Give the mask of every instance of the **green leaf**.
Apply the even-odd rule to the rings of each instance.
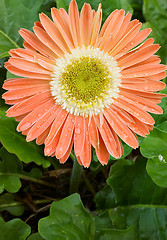
[[[129,228],[124,230],[110,229],[106,229],[99,231],[100,232],[96,235],[96,239],[101,240],[112,240],[110,239],[117,240],[134,240],[135,238],[135,234],[134,229],[133,227],[129,227]]]
[[[111,187],[110,187],[106,185],[104,188],[95,195],[94,202],[96,203],[96,207],[101,210],[110,209],[108,208],[114,207],[116,206],[115,197],[114,191],[111,190]]]
[[[111,191],[114,191],[116,197],[115,201],[117,206],[112,203],[110,207],[111,209],[107,211],[103,214],[96,218],[97,225],[96,229],[102,228],[111,229],[115,229],[124,230],[129,227],[133,226],[135,230],[135,237],[131,239],[150,240],[160,240],[167,239],[167,233],[166,229],[167,225],[167,188],[162,188],[156,185],[151,179],[148,175],[145,168],[146,163],[146,159],[140,157],[135,164],[132,160],[119,160],[111,167],[110,176],[107,182],[111,188]],[[104,201],[102,197],[102,202]],[[104,196],[107,198],[107,195]]]
[[[120,207],[110,210],[109,213],[110,217],[113,224],[114,228],[123,229],[128,226],[128,227],[132,225],[135,229],[136,238],[133,239],[148,240],[163,240],[167,239],[167,207],[165,206],[143,205],[135,205],[133,206]]]
[[[167,160],[167,133],[157,130],[159,129],[154,128],[154,129],[144,140],[142,145],[140,149],[142,155],[147,158],[156,157],[160,155],[166,160]]]
[[[117,163],[112,166],[110,172],[110,176],[107,181],[108,185],[112,188],[115,194],[115,201],[117,204],[117,206],[121,205],[126,206],[124,205],[143,204],[167,204],[167,189],[161,188],[156,185],[151,179],[147,173],[146,170],[146,159],[142,158],[139,158],[135,164],[132,160],[123,160],[117,161]],[[115,205],[110,205],[111,208],[115,207]]]
[[[19,35],[18,30],[21,28],[25,28],[31,30],[33,26],[35,21],[38,21],[39,17],[38,16],[38,11],[43,2],[43,0],[31,0],[27,1],[21,0],[14,0],[16,1],[10,0],[0,0],[1,11],[0,18],[0,30],[16,43],[21,46],[22,42],[21,38]]]
[[[161,58],[162,58],[164,63],[166,63],[167,61],[166,55],[167,51],[167,45],[166,47],[167,37],[167,33],[166,35],[167,29],[167,20],[166,16],[167,8],[167,1],[165,0],[144,0],[143,11],[145,18],[147,21],[147,27],[148,25],[152,28],[153,32],[153,35],[157,42],[161,45],[162,49],[161,51],[160,49]]]
[[[15,201],[14,196],[12,194],[6,193],[0,196],[0,212],[5,210],[9,212],[11,214],[15,216],[19,216],[23,214],[24,210],[24,207],[22,203]]]
[[[40,236],[40,234],[39,233],[35,233],[35,234],[30,235],[30,238],[29,236],[27,240],[44,240],[44,238]]]
[[[56,202],[55,202],[51,205],[50,212],[50,216],[44,218],[39,221],[39,232],[41,236],[48,240],[74,239],[75,240],[79,239],[81,240],[94,239],[94,225],[92,217],[90,215],[85,209],[78,194],[74,194],[60,201]]]
[[[164,122],[156,126],[157,129],[163,132],[167,133],[167,121],[164,121]]]
[[[98,240],[112,240],[110,239],[117,240],[133,240],[137,239],[135,237],[134,227],[131,226],[127,229],[123,229],[119,230],[117,229],[113,229],[113,226],[112,221],[110,217],[109,211],[107,211],[102,214],[98,216],[95,216],[96,232],[95,239]]]
[[[21,185],[20,178],[27,180],[35,181],[37,179],[41,178],[42,174],[40,170],[41,169],[34,168],[28,173],[23,171],[22,163],[20,161],[17,157],[17,156],[6,151],[6,149],[2,148],[0,150],[0,157],[2,160],[0,163],[0,192],[3,192],[4,189],[11,193],[16,192],[20,189]]]
[[[11,48],[16,48],[18,47],[16,43],[2,31],[0,29],[0,58],[6,57],[9,56],[9,53],[8,53]]]
[[[26,240],[26,237],[30,234],[31,230],[30,227],[21,220],[19,219],[14,219],[8,222],[4,222],[2,218],[0,218],[0,239],[3,240]]]
[[[133,9],[132,9],[131,5],[130,5],[128,0],[102,0],[101,3],[102,1],[103,17],[104,21],[111,13],[113,11],[116,9],[124,9],[126,13],[129,12],[133,13]]]
[[[22,169],[22,165],[18,158],[14,155],[13,154],[9,154],[4,148],[1,148],[0,151],[0,157],[3,159],[0,163],[0,193],[2,193],[4,189],[12,193],[16,192],[20,189],[21,185],[21,183],[19,177],[17,173],[21,171]]]
[[[167,187],[167,164],[166,160],[161,156],[163,155],[159,155],[159,156],[154,158],[150,158],[147,163],[147,168],[146,168],[149,175],[156,184],[162,187]]]
[[[43,149],[35,144],[34,142],[29,142],[31,143],[26,142],[25,138],[22,134],[17,132],[16,129],[17,125],[16,121],[12,118],[8,118],[5,114],[5,111],[2,109],[0,113],[0,127],[1,125],[0,132],[0,140],[4,146],[8,151],[8,152],[16,154],[18,158],[22,161],[26,163],[33,161],[38,165],[42,164],[45,168],[46,167],[50,166],[50,162],[49,162],[47,157],[44,157],[43,153]]]

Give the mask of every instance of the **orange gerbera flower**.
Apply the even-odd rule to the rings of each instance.
[[[155,93],[165,87],[165,83],[158,81],[165,77],[166,65],[161,65],[159,57],[155,54],[159,48],[159,44],[153,44],[154,40],[151,38],[140,44],[150,35],[151,29],[147,29],[140,31],[142,24],[137,20],[130,21],[131,17],[130,12],[125,16],[125,10],[114,10],[109,16],[101,29],[102,12],[100,3],[97,12],[93,11],[90,5],[85,3],[81,11],[80,16],[76,2],[72,0],[70,4],[68,15],[64,9],[51,8],[53,22],[44,14],[40,13],[40,22],[35,22],[34,33],[24,29],[20,29],[20,34],[25,40],[23,49],[14,49],[10,51],[11,57],[5,65],[10,72],[23,78],[7,79],[2,88],[9,90],[3,96],[7,104],[14,105],[7,112],[7,116],[14,117],[19,123],[17,129],[27,136],[27,142],[36,139],[37,144],[45,144],[45,155],[57,157],[62,164],[68,159],[73,145],[79,164],[89,167],[91,160],[91,145],[95,148],[98,159],[103,165],[108,163],[109,154],[119,159],[123,153],[123,149],[120,138],[132,148],[138,148],[138,140],[135,133],[145,137],[153,127],[155,121],[147,112],[162,114],[162,109],[157,105],[164,95]]]

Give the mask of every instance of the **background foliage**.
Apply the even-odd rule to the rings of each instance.
[[[56,240],[68,239],[85,240],[111,240],[163,240],[167,239],[167,98],[162,100],[161,106],[164,110],[164,114],[160,116],[153,116],[156,122],[154,130],[145,139],[139,138],[141,148],[136,150],[124,145],[125,153],[123,157],[117,161],[112,157],[107,167],[102,167],[97,161],[96,154],[92,152],[92,163],[90,169],[82,171],[79,193],[69,194],[69,185],[74,156],[72,152],[68,162],[61,166],[56,159],[43,157],[43,147],[38,146],[33,142],[27,143],[24,136],[16,132],[17,122],[12,118],[7,118],[5,114],[7,107],[1,97],[0,102],[0,201],[0,240],[7,240]],[[42,11],[50,16],[50,8],[55,6],[65,8],[67,11],[70,0],[0,0],[1,11],[0,16],[0,84],[3,84],[4,79],[11,76],[2,66],[9,56],[8,51],[12,48],[22,47],[22,40],[18,33],[20,27],[32,30],[34,22],[38,20],[38,13]],[[167,0],[87,0],[93,8],[97,9],[99,2],[102,2],[103,14],[103,22],[115,8],[122,8],[133,13],[133,19],[136,18],[143,22],[143,28],[152,27],[151,36],[162,46],[158,53],[163,63],[167,65]],[[85,0],[79,0],[77,2],[80,10]],[[1,95],[4,90],[0,89]]]

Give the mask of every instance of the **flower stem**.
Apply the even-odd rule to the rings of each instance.
[[[78,192],[79,185],[82,171],[83,167],[84,166],[79,165],[78,161],[77,161],[76,157],[75,157],[73,165],[71,177],[70,184],[70,194],[77,192]]]

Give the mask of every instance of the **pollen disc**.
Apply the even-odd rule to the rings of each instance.
[[[56,62],[50,83],[52,95],[54,98],[57,104],[61,105],[63,109],[65,109],[72,114],[76,115],[80,115],[86,117],[98,114],[102,112],[104,108],[109,107],[113,103],[114,99],[118,97],[119,89],[121,85],[121,78],[120,69],[117,65],[116,61],[106,53],[104,53],[97,48],[85,47],[84,46],[81,48],[73,49],[70,54],[66,53],[63,58],[58,59]]]

